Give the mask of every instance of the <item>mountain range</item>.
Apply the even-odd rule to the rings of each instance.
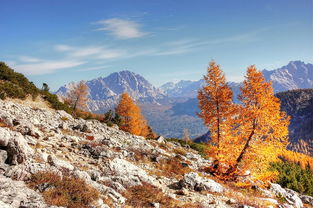
[[[155,87],[151,84],[144,78],[140,75],[133,72],[127,71],[121,71],[119,72],[115,72],[106,77],[100,77],[92,80],[86,81],[86,85],[88,86],[89,90],[89,96],[88,109],[93,112],[98,113],[102,113],[107,111],[112,108],[116,105],[118,101],[120,96],[123,92],[127,92],[132,98],[139,102],[143,104],[147,103],[154,104],[159,104],[166,96],[161,90]],[[72,86],[74,84],[73,82],[59,88],[56,94],[64,96]]]
[[[203,125],[201,120],[196,115],[197,109],[197,91],[204,83],[202,79],[196,81],[184,80],[175,83],[169,82],[158,88],[149,83],[145,78],[138,74],[128,71],[123,71],[119,72],[115,72],[106,77],[101,77],[91,80],[85,82],[89,88],[89,98],[88,107],[90,111],[97,113],[103,113],[115,107],[119,100],[120,95],[124,92],[126,92],[141,105],[144,116],[145,115],[153,129],[158,133],[168,137],[181,137],[184,127],[190,131],[190,136],[195,137],[205,133],[206,129]],[[313,88],[313,65],[309,63],[305,63],[301,61],[292,61],[280,68],[273,70],[268,70],[264,69],[262,72],[267,80],[272,80],[275,92],[279,92],[288,90],[306,88]],[[229,84],[232,88],[234,92],[234,97],[235,103],[240,90],[241,83],[230,82]],[[65,95],[74,83],[70,83],[59,88],[56,94],[61,95]]]

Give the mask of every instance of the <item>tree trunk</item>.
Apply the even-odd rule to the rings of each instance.
[[[253,127],[251,132],[249,136],[245,145],[240,154],[236,160],[236,161],[235,165],[234,165],[228,169],[228,172],[227,170],[226,175],[229,175],[233,173],[237,170],[239,164],[242,160],[243,159],[246,152],[250,145],[250,143],[255,133],[256,125],[256,119],[254,119],[253,123]]]

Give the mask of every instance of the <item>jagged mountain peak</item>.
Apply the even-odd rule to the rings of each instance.
[[[117,103],[121,94],[127,92],[133,99],[142,103],[157,103],[166,96],[162,93],[159,89],[155,87],[150,83],[145,78],[140,75],[133,72],[126,70],[122,70],[124,71],[114,72],[105,77],[99,77],[85,82],[89,88],[89,97],[90,99],[88,105],[89,110],[96,112],[104,112],[111,108],[113,108]],[[59,89],[56,93],[60,95],[65,95],[69,88],[71,84],[67,84]]]
[[[307,64],[302,61],[296,60],[298,61],[291,61],[286,65],[271,71],[267,70],[262,71],[264,75],[267,80],[272,80],[273,86],[275,90],[275,92],[279,92],[288,90],[306,88],[313,88],[313,65],[309,63],[307,63]]]

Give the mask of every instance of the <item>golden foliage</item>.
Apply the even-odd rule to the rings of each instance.
[[[203,76],[206,83],[204,87],[199,90],[198,94],[199,106],[200,110],[199,117],[203,119],[205,125],[209,128],[211,135],[211,139],[210,143],[214,144],[209,153],[215,155],[217,160],[222,161],[228,160],[224,157],[228,155],[227,154],[220,152],[226,149],[224,147],[229,146],[224,142],[232,141],[228,138],[230,135],[231,125],[229,122],[234,114],[236,109],[234,104],[232,100],[233,94],[231,88],[227,85],[225,77],[219,65],[218,65],[213,61],[211,61],[207,70],[207,75]]]
[[[209,154],[219,161],[215,163],[215,168],[218,174],[227,177],[245,174],[248,169],[255,178],[267,180],[274,178],[276,173],[272,173],[266,172],[269,167],[270,163],[276,161],[278,156],[286,147],[288,140],[288,131],[289,119],[284,112],[280,112],[280,104],[279,99],[274,96],[274,92],[271,83],[266,81],[262,73],[253,66],[248,67],[247,72],[239,98],[241,105],[235,105],[232,101],[232,91],[227,85],[223,74],[218,65],[211,61],[207,76],[203,76],[207,84],[199,91],[198,98],[201,111],[199,115],[204,121],[205,125],[209,128],[211,135],[213,145]]]
[[[295,152],[288,150],[284,150],[280,155],[282,158],[290,162],[295,163],[300,165],[302,169],[308,168],[307,167],[308,165],[313,172],[313,157],[311,157],[302,153]]]
[[[116,112],[120,115],[122,119],[122,123],[121,124],[120,129],[139,136],[150,137],[155,137],[156,135],[148,125],[147,121],[141,113],[140,107],[137,105],[127,93],[123,93],[121,97],[120,101],[116,109]]]

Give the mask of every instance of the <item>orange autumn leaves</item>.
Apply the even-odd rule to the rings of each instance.
[[[155,134],[148,125],[147,122],[141,113],[139,106],[135,104],[135,103],[132,99],[127,93],[123,93],[121,97],[120,101],[117,107],[116,108],[116,112],[122,119],[122,123],[120,127],[120,129],[128,132],[135,135],[153,138],[157,136]]]
[[[225,77],[221,69],[215,62],[211,62],[207,74],[204,78],[206,84],[199,91],[198,95],[200,111],[199,115],[203,120],[210,131],[212,148],[209,152],[216,160],[216,174],[231,176],[249,170],[256,175],[269,175],[263,172],[268,169],[270,162],[275,161],[282,150],[286,147],[288,139],[288,131],[289,119],[286,114],[280,111],[280,104],[278,98],[275,97],[271,83],[266,81],[262,73],[253,66],[248,67],[244,82],[239,96],[240,104],[233,103],[233,94],[231,88],[227,85]]]

